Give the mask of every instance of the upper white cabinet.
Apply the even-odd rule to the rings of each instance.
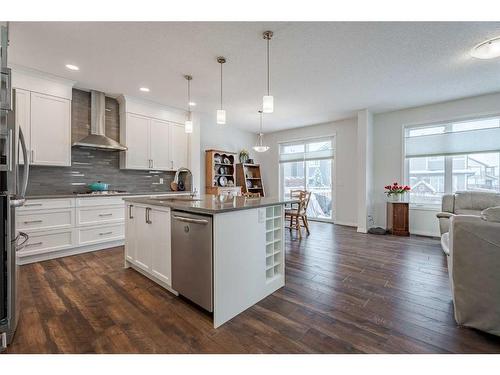
[[[30,144],[32,164],[37,165],[60,166],[71,166],[71,101],[65,99],[32,92],[31,95],[31,125]]]
[[[126,168],[131,169],[150,169],[149,140],[149,128],[150,120],[146,117],[133,114],[126,114],[126,120],[121,122],[121,131],[120,131],[122,143],[127,145],[128,149],[124,154]]]
[[[16,120],[24,135],[28,151],[28,155],[31,164],[49,166],[71,166],[71,108],[72,82],[51,77],[45,77],[37,73],[15,69],[13,69],[13,86],[16,90],[15,94],[16,106]],[[24,162],[21,155],[20,163]]]
[[[170,129],[172,125],[164,121],[152,119],[150,123],[150,155],[152,167],[156,169],[165,170],[173,169],[170,156],[173,145],[174,146],[170,136]],[[185,133],[183,139],[187,141]],[[187,164],[183,165],[187,167]]]
[[[121,153],[120,160],[120,166],[124,169],[161,170],[176,170],[181,167],[189,167],[189,135],[184,132],[183,118],[184,114],[178,111],[169,110],[165,107],[128,98],[122,96],[118,98],[120,105],[120,142],[128,147],[127,151]]]
[[[171,159],[171,163],[172,169],[176,170],[182,167],[188,167],[188,141],[184,129],[183,125],[176,124],[172,124],[170,128],[171,147],[170,149]]]
[[[26,90],[17,89],[15,93],[15,103],[16,121],[20,129],[22,130],[25,140],[28,151],[28,158],[30,158],[31,137],[30,116],[30,104],[31,106],[30,92]],[[19,163],[24,165],[23,155],[21,151],[19,154]]]

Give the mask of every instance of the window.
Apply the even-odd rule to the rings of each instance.
[[[332,197],[333,185],[332,181],[333,171],[333,137],[314,139],[280,144],[280,160],[281,192],[283,197],[289,198],[291,190],[307,190],[312,192],[308,208],[308,216],[313,219],[328,220],[332,220],[333,216],[332,208],[333,206]]]
[[[448,123],[405,128],[405,170],[406,180],[412,189],[410,193],[410,202],[417,205],[423,205],[436,206],[441,204],[442,194],[465,190],[500,192],[500,116]]]

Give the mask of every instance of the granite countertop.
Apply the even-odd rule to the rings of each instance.
[[[91,198],[100,197],[106,197],[127,196],[150,195],[150,196],[165,195],[188,195],[190,192],[182,191],[168,191],[166,192],[143,192],[131,193],[123,192],[125,193],[107,194],[87,194],[83,193],[61,194],[39,195],[30,195],[26,196],[26,199],[45,199],[68,198],[80,198],[93,197]]]
[[[222,203],[216,195],[202,195],[194,198],[194,200],[185,200],[181,198],[165,199],[138,197],[123,198],[125,201],[140,204],[161,206],[183,211],[213,215],[214,214],[240,210],[243,210],[289,203],[296,203],[296,200],[285,200],[274,197],[251,198],[247,198],[239,196],[235,197],[229,197]]]

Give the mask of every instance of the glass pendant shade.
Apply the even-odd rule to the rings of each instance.
[[[217,124],[223,125],[226,124],[226,111],[222,109],[218,109],[220,110],[217,110]]]
[[[262,110],[263,108],[263,113],[273,113],[274,109],[274,97],[269,95],[265,95],[267,96],[263,96],[263,103]]]
[[[263,144],[263,133],[259,133],[258,138],[257,144],[254,147],[253,145],[253,150],[255,150],[257,152],[264,152],[268,151],[270,147]]]
[[[185,123],[185,133],[192,133],[193,131],[193,124],[192,120],[186,120]]]

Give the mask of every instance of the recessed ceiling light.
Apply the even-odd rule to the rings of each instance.
[[[196,106],[196,103],[194,102],[189,102],[188,105],[191,106]]]
[[[75,65],[69,64],[67,64],[65,65],[67,69],[75,71],[78,71],[79,69],[79,67]]]
[[[477,45],[471,50],[470,54],[474,57],[480,59],[490,59],[500,57],[500,37],[496,37],[485,41]]]
[[[140,91],[145,92],[149,92],[150,90],[150,89],[146,87],[142,87],[141,86]]]

